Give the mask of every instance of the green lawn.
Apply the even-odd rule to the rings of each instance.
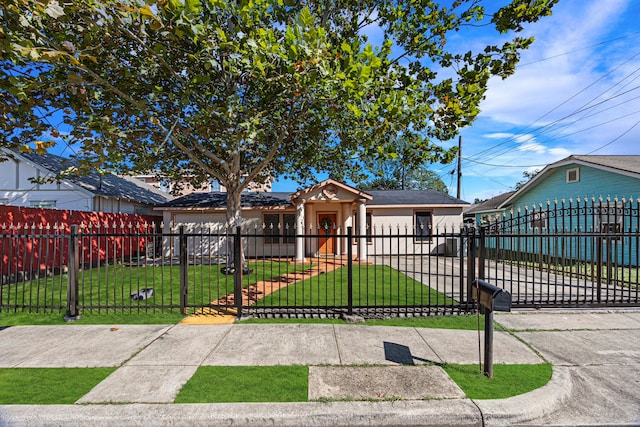
[[[121,264],[109,264],[80,271],[79,278],[78,300],[80,307],[90,307],[90,314],[123,313],[149,313],[178,311],[180,304],[180,266],[128,266]],[[4,309],[11,306],[24,307],[34,311],[64,312],[66,305],[68,275],[59,275],[4,285],[0,289],[1,303]],[[220,270],[222,265],[193,265],[188,267],[188,305],[203,306],[234,291],[233,276],[221,274]],[[253,270],[252,274],[243,277],[243,287],[309,266],[300,264],[294,265],[287,262],[273,262],[250,262],[248,267]],[[143,288],[154,288],[154,296],[145,300],[131,300],[131,294]],[[42,307],[52,307],[46,310]]]
[[[129,323],[161,323],[174,322],[180,320],[180,272],[178,266],[129,266],[115,263],[81,271],[79,275],[78,302],[85,323]],[[452,299],[387,266],[375,265],[355,265],[353,269],[353,306],[439,306],[456,304]],[[0,290],[2,308],[0,319],[25,311],[45,315],[50,314],[58,316],[66,312],[67,274],[4,285]],[[305,306],[309,307],[348,306],[347,266],[290,285],[257,301],[256,306]],[[201,307],[233,292],[233,276],[221,274],[219,265],[194,265],[188,267],[188,306]],[[253,273],[243,277],[243,286],[246,287],[259,281],[265,281],[298,270],[309,268],[309,264],[291,264],[287,262],[267,262],[257,261],[248,263]],[[132,300],[130,295],[143,288],[154,288],[154,296],[145,300]],[[93,316],[115,316],[113,320],[108,319],[92,321],[85,319]],[[143,320],[133,320],[138,314],[150,318]]]
[[[353,265],[353,306],[398,306],[451,305],[455,303],[452,299],[413,279],[387,266],[381,265]],[[313,307],[336,306],[347,306],[348,300],[347,267],[343,267],[331,272],[325,273],[296,283],[269,295],[255,303],[256,306],[302,306]]]
[[[0,368],[0,404],[72,404],[84,395],[113,372],[116,368]]]

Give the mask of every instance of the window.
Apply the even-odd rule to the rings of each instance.
[[[372,243],[372,217],[371,213],[366,212],[366,242],[368,243]],[[359,222],[357,212],[355,212],[353,218],[354,216],[354,222],[355,226],[353,232],[354,236],[355,235],[359,234]]]
[[[264,214],[263,218],[264,226],[263,233],[264,239],[264,243],[277,244],[281,243],[281,238],[283,243],[295,243],[295,214]]]
[[[596,231],[598,230],[603,234],[607,234],[607,241],[614,240],[620,240],[620,236],[612,236],[610,235],[622,233],[623,229],[624,214],[623,209],[618,203],[613,203],[609,204],[601,204],[594,209]]]
[[[566,182],[569,183],[574,183],[579,182],[580,179],[579,168],[571,168],[573,169],[568,169],[566,172]]]
[[[530,224],[531,228],[541,230],[543,230],[547,228],[547,213],[545,212],[534,212],[530,214]]]
[[[54,200],[43,200],[41,201],[31,201],[30,204],[31,207],[36,208],[52,209],[56,207],[56,201]]]
[[[482,214],[480,216],[480,225],[488,225],[493,224],[500,221],[502,218],[502,213],[498,212],[494,213],[490,213]]]
[[[415,227],[416,241],[421,242],[428,242],[432,240],[432,212],[415,212]]]
[[[283,220],[284,228],[283,232],[284,236],[284,243],[295,243],[295,236],[296,232],[295,221],[295,214],[283,214]]]
[[[0,198],[0,205],[8,205],[9,201],[9,199],[7,198]]]

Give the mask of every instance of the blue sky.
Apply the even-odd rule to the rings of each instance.
[[[525,34],[537,37],[533,46],[523,54],[515,74],[506,80],[495,79],[490,82],[486,99],[481,105],[481,114],[472,126],[462,130],[462,178],[461,199],[472,202],[477,198],[486,199],[511,190],[517,182],[523,179],[522,172],[535,170],[573,154],[618,155],[640,155],[640,23],[640,0],[561,0],[554,8],[554,15],[526,27]],[[447,42],[481,46],[501,41],[498,37],[479,31],[461,33]],[[432,165],[431,169],[439,174],[448,186],[450,195],[456,195],[455,165]],[[298,185],[289,181],[277,180],[273,187],[273,191],[293,191]],[[458,144],[456,139],[447,144]]]

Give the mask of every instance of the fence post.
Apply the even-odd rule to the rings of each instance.
[[[180,277],[180,304],[181,314],[185,315],[187,314],[188,294],[188,263],[187,242],[184,230],[184,225],[179,226],[179,255]]]
[[[234,277],[234,301],[237,312],[237,318],[241,318],[242,314],[242,308],[243,304],[242,297],[242,276],[244,267],[243,263],[241,233],[241,226],[237,226],[233,245],[234,255],[234,262],[235,270],[233,275]]]
[[[467,291],[466,299],[461,297],[461,301],[465,301],[473,303],[472,298],[472,289],[473,283],[476,279],[476,268],[475,264],[476,250],[476,228],[472,227],[466,231],[467,247],[467,272],[466,276],[467,278],[466,293]]]
[[[352,237],[352,227],[348,225],[347,230],[347,268],[348,302],[348,315],[353,315],[353,276]],[[361,239],[359,244],[363,244],[362,241]]]
[[[481,226],[479,232],[478,258],[478,279],[483,280],[485,279],[485,273],[484,269],[485,265],[484,259],[485,253],[485,244],[486,228],[483,226]]]
[[[68,255],[68,268],[67,301],[67,311],[64,320],[70,322],[79,319],[78,308],[78,287],[79,265],[79,242],[78,235],[79,225],[71,225],[71,230],[69,238]]]

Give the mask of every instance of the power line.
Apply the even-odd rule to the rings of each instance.
[[[627,63],[639,56],[640,52],[638,52],[596,80],[537,119],[530,124],[503,141],[485,149],[473,155],[466,159],[475,158],[481,159],[490,156],[493,158],[505,154],[513,149],[512,147],[507,147],[499,153],[496,153],[496,149],[507,144],[517,142],[522,143],[516,140],[523,135],[531,126],[579,95]],[[553,127],[563,120],[586,111],[639,88],[640,86],[637,86],[620,94],[617,92],[612,96],[594,105],[588,105],[613,88],[621,83],[640,70],[640,68],[636,68],[634,71],[603,92],[599,94],[583,105],[577,110],[561,118],[556,120],[550,124],[539,126],[532,131],[533,136],[524,141],[530,141],[535,136],[550,132]],[[629,82],[624,86],[628,86]]]
[[[628,129],[617,137],[605,144],[595,150],[592,151],[586,154],[587,155],[593,154],[594,153],[612,144],[628,133],[633,129],[639,124],[640,124],[640,120],[639,120]]]
[[[525,63],[518,64],[518,67],[522,67],[542,62],[560,57],[569,55],[585,50],[593,48],[628,38],[634,37],[640,34],[640,32],[636,32],[630,34],[619,37],[598,43],[566,52],[555,55],[537,60]]]

